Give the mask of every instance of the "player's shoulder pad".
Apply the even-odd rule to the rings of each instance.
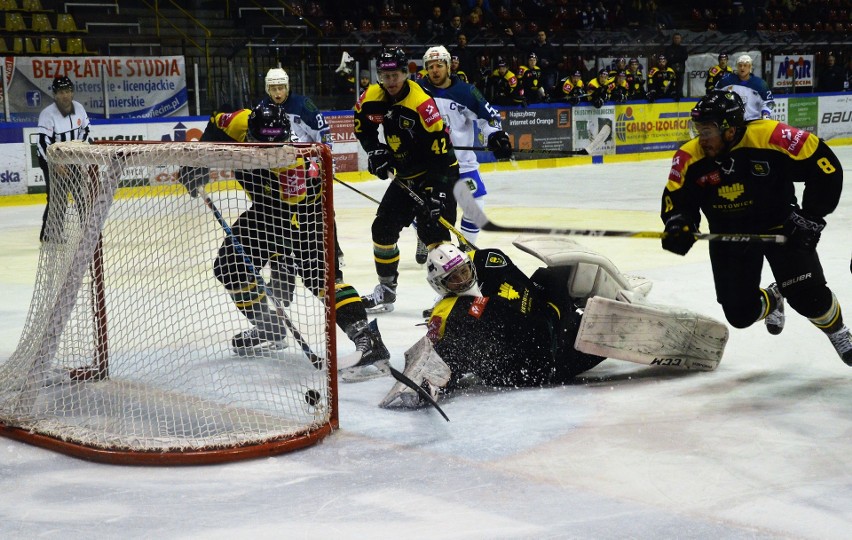
[[[356,103],[354,108],[356,112],[360,112],[365,106],[369,106],[371,102],[383,102],[386,94],[383,88],[377,83],[373,83],[363,92]]]
[[[477,268],[483,269],[500,268],[506,267],[512,264],[511,260],[509,258],[502,250],[495,248],[489,248],[485,249],[479,249],[468,253]]]
[[[819,144],[819,138],[806,130],[797,128],[774,120],[765,119],[753,121],[747,124],[746,134],[738,146],[748,146],[756,148],[766,148],[782,152],[795,159],[806,159],[815,153]]]
[[[428,131],[443,131],[444,127],[443,121],[436,103],[432,97],[419,85],[414,83],[409,83],[410,89],[409,94],[402,100],[401,104],[417,112],[424,127]]]
[[[696,138],[686,142],[675,153],[672,159],[666,186],[667,191],[674,191],[682,187],[687,170],[690,165],[703,157],[703,152]]]

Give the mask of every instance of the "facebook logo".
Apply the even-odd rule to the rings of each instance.
[[[37,91],[31,91],[26,93],[26,97],[28,106],[33,107],[40,107],[41,103],[41,92]]]

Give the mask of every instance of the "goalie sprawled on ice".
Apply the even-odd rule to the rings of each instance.
[[[728,338],[728,328],[721,322],[681,308],[647,303],[645,298],[652,286],[648,280],[622,275],[610,260],[562,236],[525,236],[514,241],[515,246],[547,264],[528,278],[500,249],[482,249],[465,253],[447,242],[431,248],[427,263],[429,284],[442,296],[432,311],[427,335],[406,352],[404,375],[436,398],[472,381],[485,386],[524,387],[564,383],[609,357],[649,365],[705,371],[716,369]],[[403,383],[396,383],[380,404],[384,407],[417,407],[423,404],[419,395]]]

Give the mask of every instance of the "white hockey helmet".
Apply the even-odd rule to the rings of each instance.
[[[460,296],[466,295],[473,296],[480,296],[475,268],[471,260],[466,253],[450,243],[444,242],[430,249],[427,259],[427,279],[430,285],[438,294],[445,295],[450,294]]]
[[[433,46],[426,51],[423,57],[423,67],[427,69],[430,61],[443,61],[449,69],[451,61],[451,56],[447,49],[443,46]]]
[[[737,60],[737,64],[743,64],[752,65],[753,62],[751,57],[747,54],[742,54],[744,55],[739,56]]]
[[[265,79],[265,89],[268,94],[270,86],[275,85],[284,85],[289,91],[289,77],[285,70],[278,68],[271,68],[267,73]]]

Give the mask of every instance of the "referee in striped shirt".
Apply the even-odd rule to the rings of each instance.
[[[89,141],[89,118],[82,104],[74,100],[74,83],[66,76],[54,78],[51,86],[54,96],[54,103],[48,106],[40,113],[38,121],[38,161],[43,172],[47,193],[47,204],[44,212],[40,238],[42,242],[52,240],[61,242],[63,218],[53,227],[47,227],[47,221],[51,203],[62,206],[57,215],[64,216],[67,203],[67,193],[51,193],[50,174],[46,158],[48,146],[56,142],[62,142],[76,140]],[[79,205],[85,205],[85,199],[74,196]],[[82,220],[85,209],[81,206],[78,210]]]

